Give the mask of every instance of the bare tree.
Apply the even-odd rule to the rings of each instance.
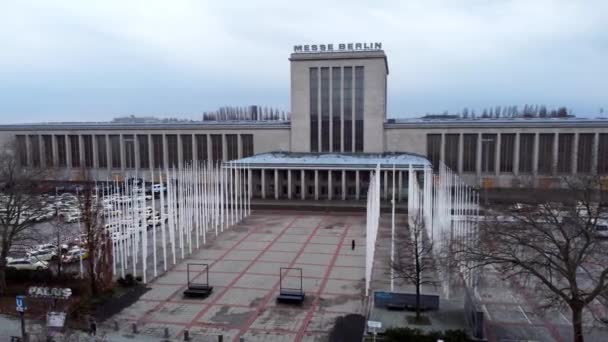
[[[415,307],[416,313],[416,321],[420,320],[421,305],[420,301],[421,293],[421,287],[426,285],[433,286],[437,286],[438,284],[433,256],[433,243],[428,237],[423,218],[419,216],[414,216],[412,224],[408,226],[408,230],[409,236],[405,235],[397,245],[394,261],[388,263],[393,272],[392,275],[393,279],[403,281],[401,282],[415,286],[416,298],[416,303]]]
[[[574,342],[584,341],[582,319],[586,307],[593,314],[589,304],[602,302],[608,291],[608,266],[606,254],[608,242],[598,229],[608,221],[608,211],[605,203],[601,203],[601,184],[599,177],[577,177],[563,180],[569,191],[569,202],[550,202],[539,199],[534,204],[524,208],[492,208],[496,212],[479,227],[479,244],[474,248],[463,246],[457,249],[476,267],[494,265],[505,279],[518,278],[534,285],[542,302],[538,305],[543,308],[566,306],[571,310]]]
[[[38,194],[38,182],[48,175],[47,171],[39,168],[30,168],[22,166],[24,164],[23,157],[17,154],[18,150],[14,144],[0,146],[0,275],[0,294],[4,293],[6,286],[5,272],[9,250],[20,245],[26,246],[28,242],[33,241],[32,237],[29,233],[34,225],[46,212],[46,204]]]
[[[79,207],[81,215],[82,233],[82,244],[88,252],[88,256],[86,260],[86,272],[91,295],[95,296],[108,287],[111,283],[113,274],[111,266],[112,262],[112,244],[111,239],[106,230],[104,224],[102,212],[103,209],[101,197],[101,193],[94,182],[92,182],[89,172],[86,170],[82,170],[82,176],[83,184],[80,188],[78,199]]]

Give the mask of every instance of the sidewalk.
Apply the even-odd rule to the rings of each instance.
[[[97,336],[93,337],[82,331],[71,331],[69,337],[64,340],[57,341],[73,341],[86,342],[107,341],[116,342],[159,341],[174,341],[169,339],[164,339],[147,336],[126,334],[123,327],[120,331],[114,331],[111,327],[105,326],[99,326]],[[11,336],[21,336],[20,319],[11,316],[0,315],[0,341],[10,341]],[[26,331],[32,334],[30,342],[41,342],[46,341],[43,335],[43,325],[39,322],[26,320]]]

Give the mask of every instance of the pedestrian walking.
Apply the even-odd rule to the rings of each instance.
[[[355,246],[355,241],[353,238],[351,245],[351,250],[353,250],[354,252]]]
[[[90,324],[90,329],[89,334],[92,336],[96,336],[97,325],[96,324],[95,320],[93,319]]]

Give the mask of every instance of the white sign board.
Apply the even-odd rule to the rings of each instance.
[[[47,315],[47,327],[57,328],[61,328],[63,327],[65,322],[66,314],[65,312],[48,312]]]
[[[378,321],[367,321],[368,328],[376,329],[380,329],[382,327],[382,323]]]

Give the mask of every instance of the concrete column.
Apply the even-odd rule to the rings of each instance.
[[[306,196],[306,192],[305,175],[305,170],[300,170],[300,174],[301,194],[301,199],[304,200],[305,200]]]
[[[125,150],[124,137],[121,133],[119,136],[120,156],[120,170],[124,172],[126,166],[125,162],[126,156]]]
[[[538,170],[539,150],[539,133],[535,133],[534,138],[533,149],[532,172],[534,176],[538,176]]]
[[[176,138],[178,157],[177,156],[178,162],[178,168],[181,169],[184,167],[183,160],[184,156],[183,155],[183,146],[182,135],[180,134],[176,134]]]
[[[198,157],[198,147],[195,134],[192,134],[191,137],[192,146],[191,144],[192,150],[192,162],[194,165],[198,165],[199,164]]]
[[[356,170],[355,173],[355,180],[356,192],[355,196],[356,200],[359,200],[360,198],[360,183],[359,170]]]
[[[342,200],[346,200],[346,171],[344,170],[342,170],[341,182],[342,184]]]
[[[328,83],[329,91],[329,99],[330,104],[328,109],[329,111],[329,151],[334,152],[338,152],[333,150],[333,100],[332,102],[333,96],[333,77],[332,68],[329,68],[328,72],[329,74],[329,85]],[[331,191],[328,191],[328,198],[332,199],[331,198]]]
[[[133,145],[135,161],[134,169],[139,171],[140,167],[140,163],[141,159],[140,152],[140,144],[139,137],[137,134],[133,134]]]
[[[31,166],[30,167],[33,165],[32,146],[31,148],[30,136],[27,134],[24,135],[25,139],[26,159],[27,166]]]
[[[243,156],[242,149],[243,151],[243,146],[242,141],[241,134],[237,134],[237,153],[238,159],[241,159]]]
[[[53,165],[54,167],[58,167],[58,148],[56,140],[57,135],[53,135],[55,134],[51,135],[51,139],[53,160]]]
[[[388,198],[388,171],[384,170],[386,171],[379,171],[384,174],[383,181],[383,194],[382,199],[383,197],[386,201]]]
[[[483,143],[482,138],[482,133],[478,133],[477,142],[477,146],[476,167],[476,172],[479,179],[481,182],[482,164],[482,151],[483,151],[482,147]]]
[[[501,146],[501,134],[497,132],[496,136],[495,153],[495,161],[494,159],[495,167],[495,174],[497,177],[500,173],[500,166]]]
[[[399,171],[401,170],[397,171],[398,183],[398,202],[401,202],[403,197],[402,196],[403,178],[403,171]]]
[[[558,145],[559,133],[555,132],[554,136],[553,145],[553,149],[551,173],[552,175],[556,175],[557,174],[558,154]]]
[[[260,169],[261,175],[261,198],[264,199],[266,198],[266,194],[265,177],[265,169]]]
[[[578,165],[578,152],[579,134],[580,133],[576,132],[574,134],[572,150],[571,171],[572,175],[574,175],[577,173]]]
[[[84,153],[84,139],[82,135],[80,134],[78,135],[79,153],[79,157],[80,163],[79,163],[81,168],[85,168]]]
[[[332,184],[332,172],[331,170],[327,170],[328,178],[328,183],[327,187],[328,191],[327,194],[329,200],[332,200],[333,191]]]
[[[279,200],[279,182],[278,169],[274,169],[274,195],[275,199]]]
[[[515,136],[514,148],[513,155],[513,174],[516,176],[520,175],[519,174],[519,161],[520,155],[519,157],[520,149],[520,133],[516,133]]]
[[[148,154],[149,168],[151,171],[154,167],[153,155],[154,155],[153,151],[152,140],[152,135],[150,134],[147,135],[148,147]]]
[[[292,171],[293,170],[289,169],[287,171],[287,175],[288,181],[287,179],[288,185],[287,183],[288,189],[288,199],[292,199]]]
[[[207,149],[207,160],[212,160],[212,154],[211,139],[211,135],[209,134],[205,134],[206,145]]]
[[[441,133],[440,150],[440,161],[444,163],[445,163],[445,133]]]
[[[169,165],[168,164],[168,152],[167,139],[166,134],[163,133],[162,135],[163,147],[163,165],[164,169],[168,169]]]
[[[592,151],[591,158],[592,158],[591,163],[591,174],[595,175],[596,173],[597,175],[598,167],[598,163],[599,143],[599,133],[595,133],[594,136],[592,147]]]
[[[93,152],[92,156],[93,160],[93,167],[94,169],[98,169],[99,168],[98,155],[98,149],[97,136],[94,134],[91,135],[92,142],[92,146]]]
[[[72,163],[71,148],[71,141],[70,136],[66,134],[65,137],[65,142],[66,154],[65,152],[66,160],[66,167],[69,171],[72,167]],[[27,143],[27,138],[26,140],[26,145]],[[28,155],[30,155],[29,152]]]
[[[39,156],[40,166],[42,167],[46,167],[46,148],[45,148],[42,135],[38,135],[38,146]]]
[[[221,135],[222,145],[222,156],[221,160],[224,161],[228,160],[227,159],[227,142],[226,135],[224,134]]]
[[[319,172],[318,170],[314,170],[314,199],[317,200],[319,199]]]
[[[464,150],[463,146],[464,142],[463,134],[461,133],[459,134],[458,151],[458,159],[457,164],[458,162],[458,168],[457,172],[460,174],[464,173],[463,172],[463,160]],[[401,199],[401,194],[400,196],[400,201]],[[401,177],[400,175],[400,179],[401,181]]]

